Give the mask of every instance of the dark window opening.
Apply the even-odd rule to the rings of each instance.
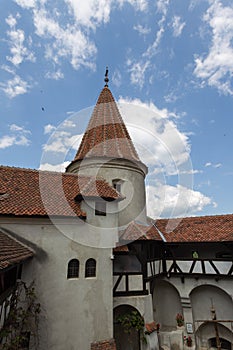
[[[120,194],[121,191],[121,184],[119,183],[114,183],[113,186]]]
[[[85,276],[86,278],[91,277],[95,277],[96,275],[96,260],[91,258],[86,261],[85,272]]]
[[[115,257],[113,261],[113,270],[115,273],[124,272],[137,272],[141,273],[142,269],[141,264],[135,255],[115,255]]]
[[[221,252],[217,252],[216,254],[216,258],[226,259],[230,259],[232,258],[232,254],[230,252],[226,252],[222,251]]]
[[[224,349],[231,350],[231,343],[227,340],[223,338],[219,338],[220,343],[221,345],[221,349]],[[209,340],[209,346],[215,348],[217,348],[217,342],[216,338],[212,338],[210,339]]]
[[[106,216],[106,202],[102,201],[103,202],[96,202],[95,205],[95,215],[100,216]]]
[[[68,279],[73,278],[78,278],[79,276],[79,261],[77,259],[73,259],[69,261],[68,266],[67,277]]]
[[[8,289],[13,287],[14,286],[15,286],[17,278],[19,278],[18,273],[18,271],[17,266],[14,266],[14,267],[6,271],[2,271],[0,274],[0,294],[4,292]]]
[[[121,192],[122,181],[120,180],[113,180],[112,182],[114,189],[116,189],[120,194]]]

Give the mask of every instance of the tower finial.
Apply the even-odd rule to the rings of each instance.
[[[108,77],[108,67],[106,67],[105,77],[104,82],[105,80],[105,87],[108,87],[109,78]]]

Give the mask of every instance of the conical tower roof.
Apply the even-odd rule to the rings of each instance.
[[[121,116],[113,96],[109,88],[106,83],[100,94],[92,114],[90,121],[82,139],[81,143],[73,162],[82,160],[86,158],[106,157],[111,158],[122,158],[136,162],[141,162]]]

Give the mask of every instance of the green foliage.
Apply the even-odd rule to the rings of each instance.
[[[179,326],[183,326],[184,324],[184,318],[182,314],[181,313],[177,313],[176,317],[177,325]]]
[[[22,350],[27,348],[27,344],[31,335],[35,341],[35,347],[37,346],[38,332],[38,319],[40,311],[40,305],[37,301],[35,290],[33,283],[28,286],[23,281],[19,281],[13,290],[11,295],[6,302],[5,307],[6,317],[3,327],[0,330],[0,350]],[[7,308],[10,312],[6,312]]]
[[[117,318],[117,322],[121,324],[124,330],[124,332],[129,334],[134,330],[140,333],[140,336],[144,342],[147,342],[144,333],[144,329],[145,325],[144,318],[136,311],[130,311],[132,312],[128,313],[122,315]]]

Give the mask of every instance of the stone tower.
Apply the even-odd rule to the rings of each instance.
[[[124,198],[119,204],[118,209],[118,226],[123,228],[132,221],[146,222],[146,209],[145,186],[144,180],[147,173],[147,167],[140,160],[126,127],[113,96],[108,86],[108,78],[106,84],[102,90],[97,101],[87,128],[85,132],[78,150],[73,161],[69,165],[66,170],[67,172],[78,173],[84,175],[90,175],[103,178],[121,193]]]

